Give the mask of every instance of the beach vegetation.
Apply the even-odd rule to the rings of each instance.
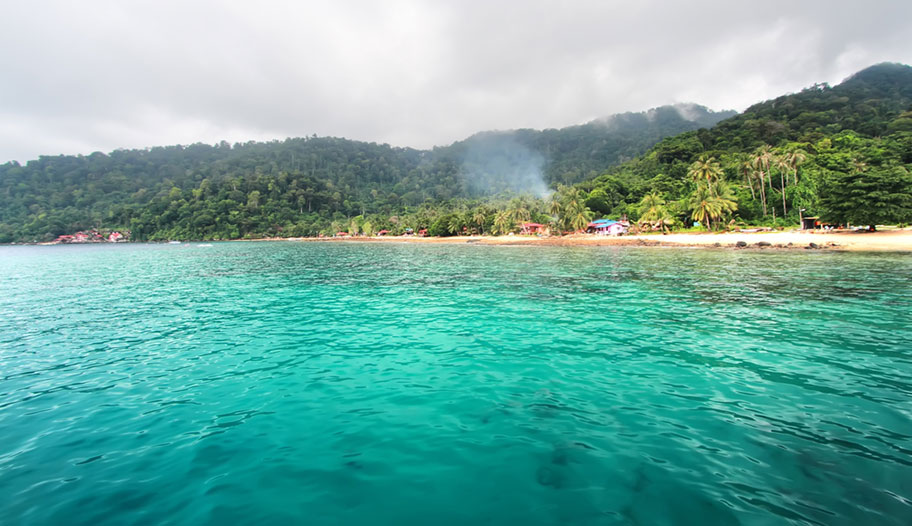
[[[638,226],[642,229],[668,231],[669,227],[673,227],[676,222],[672,213],[666,205],[665,201],[657,191],[644,196],[640,202],[638,211],[639,213]]]

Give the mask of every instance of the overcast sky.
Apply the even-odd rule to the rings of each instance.
[[[263,140],[318,134],[418,147],[448,144],[480,130],[561,127],[624,111],[639,111],[674,102],[694,102],[716,109],[742,110],[753,103],[824,81],[833,84],[871,64],[886,61],[912,63],[912,2],[902,1],[628,1],[325,1],[85,1],[0,0],[0,161],[34,159],[40,154],[77,153],[199,142]]]

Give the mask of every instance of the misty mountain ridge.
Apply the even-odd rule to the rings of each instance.
[[[607,126],[613,131],[623,132],[629,130],[634,129],[658,122],[664,122],[669,123],[674,122],[679,118],[693,123],[699,127],[709,128],[713,126],[720,121],[738,114],[733,110],[714,111],[704,106],[693,103],[677,103],[649,109],[643,112],[626,112],[592,120],[590,124],[601,124]]]
[[[440,158],[461,164],[470,195],[489,195],[503,192],[526,193],[542,196],[557,184],[574,184],[596,176],[607,168],[635,158],[662,139],[687,131],[709,127],[738,113],[734,111],[713,111],[701,105],[689,103],[663,106],[640,112],[626,112],[596,119],[584,124],[557,129],[534,130],[530,129],[480,132],[444,148],[434,148],[435,153]]]

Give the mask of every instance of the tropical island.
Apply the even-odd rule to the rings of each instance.
[[[49,242],[89,230],[131,232],[130,241],[213,240],[349,236],[398,235],[424,230],[431,237],[519,235],[525,224],[538,224],[550,237],[582,233],[598,218],[625,221],[633,234],[831,227],[877,229],[879,225],[907,226],[912,219],[912,66],[882,63],[857,73],[835,87],[821,84],[752,106],[742,113],[715,112],[699,106],[664,107],[637,114],[623,114],[564,129],[484,132],[454,144],[425,151],[328,137],[310,137],[262,143],[175,146],[74,156],[44,156],[22,165],[13,161],[0,166],[0,243]]]

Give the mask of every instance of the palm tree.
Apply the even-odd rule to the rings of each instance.
[[[767,182],[771,192],[773,189],[770,170],[775,158],[771,145],[763,145],[758,150],[758,155],[760,156],[762,164],[765,168]]]
[[[589,208],[582,204],[582,196],[579,192],[576,196],[571,199],[565,208],[564,223],[570,230],[577,231],[585,229],[592,217],[592,212]]]
[[[549,208],[548,208],[550,215],[555,216],[560,216],[562,206],[559,200],[552,197],[552,199],[549,204]]]
[[[447,226],[447,230],[450,234],[457,235],[461,232],[461,228],[465,225],[461,216],[458,212],[452,215],[449,220]]]
[[[753,163],[754,169],[751,175],[758,180],[758,187],[760,195],[760,198],[763,210],[763,215],[766,216],[768,212],[767,207],[766,194],[764,184],[765,180],[764,177],[764,173],[762,169],[757,168],[758,164],[755,159]]]
[[[711,221],[719,213],[713,200],[713,197],[709,190],[708,186],[704,185],[698,185],[694,192],[691,196],[689,204],[692,210],[691,217],[694,221],[698,221],[703,225],[711,229],[712,226]]]
[[[573,231],[580,231],[585,229],[588,225],[592,218],[592,212],[587,207],[583,206],[576,209],[570,219],[570,225]]]
[[[514,223],[511,219],[510,214],[506,211],[501,211],[496,214],[494,222],[494,230],[496,234],[502,235],[512,231]]]
[[[531,214],[528,208],[528,205],[520,199],[515,199],[511,201],[510,214],[515,222],[527,222],[531,220]]]
[[[639,224],[649,224],[650,227],[659,226],[664,234],[667,225],[673,224],[674,221],[665,205],[665,201],[657,192],[645,195],[639,204],[640,218]]]
[[[715,198],[717,206],[720,211],[720,219],[726,214],[734,213],[737,209],[734,192],[729,184],[723,181],[718,181],[714,190]]]
[[[745,179],[748,183],[751,193],[752,199],[756,199],[756,197],[753,186],[753,180],[754,174],[751,161],[750,159],[743,156],[739,156],[740,160],[738,162],[738,168]]]
[[[769,170],[769,168],[772,156],[769,145],[765,145],[755,150],[751,160],[752,167],[755,169],[755,174],[759,174],[760,182],[761,200],[765,217],[767,214],[766,196],[764,186],[765,172]],[[770,189],[772,189],[771,182],[770,184]]]
[[[484,234],[484,224],[486,220],[486,216],[483,209],[479,207],[480,208],[476,208],[472,216],[472,222],[478,226],[478,230],[479,234]]]
[[[715,229],[715,223],[723,218],[724,214],[736,211],[737,207],[732,190],[724,181],[719,181],[714,184],[715,188],[711,188],[707,185],[699,184],[690,199],[689,203],[692,210],[691,218],[704,224],[711,229]]]
[[[783,217],[786,217],[787,213],[785,193],[786,181],[784,176],[790,168],[787,155],[782,155],[774,157],[774,162],[777,168],[780,172],[780,179],[783,209]]]
[[[793,180],[792,184],[797,184],[797,170],[800,165],[803,164],[807,157],[805,152],[797,149],[793,150],[787,154],[787,159],[788,165],[792,172],[793,176]]]
[[[689,166],[688,175],[694,182],[705,181],[709,188],[712,188],[711,184],[715,181],[720,179],[723,172],[719,164],[714,157],[703,154],[697,160]]]

